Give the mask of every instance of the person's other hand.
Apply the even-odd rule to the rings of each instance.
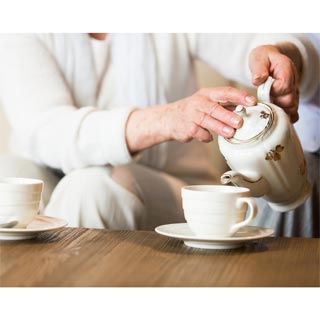
[[[292,122],[296,122],[299,118],[298,112],[299,96],[299,78],[297,68],[301,62],[300,52],[298,50],[294,45],[288,46],[293,57],[297,57],[296,61],[297,67],[292,59],[288,56],[280,51],[280,49],[275,46],[270,45],[260,46],[251,51],[249,58],[249,65],[252,75],[252,81],[253,85],[258,86],[267,80],[268,76],[272,76],[275,80],[271,89],[271,98],[272,102],[281,107],[282,107],[289,116]]]
[[[191,96],[173,103],[166,105],[162,123],[165,127],[168,140],[176,140],[182,142],[188,142],[194,139],[204,142],[210,142],[212,139],[212,131],[224,137],[229,138],[233,136],[236,129],[242,127],[243,118],[225,107],[230,104],[236,105],[240,104],[246,106],[251,106],[256,104],[256,98],[244,91],[229,87],[218,87],[216,88],[208,88],[202,89]]]

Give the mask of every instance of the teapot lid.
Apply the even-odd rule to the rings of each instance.
[[[236,107],[235,112],[240,115],[243,119],[243,124],[241,128],[237,129],[233,137],[226,140],[232,143],[237,144],[250,142],[258,139],[266,133],[269,129],[273,123],[274,115],[273,111],[271,107],[263,103],[258,103],[256,106],[246,107],[239,105]]]
[[[243,118],[243,123],[242,127],[236,130],[235,135],[231,138],[225,139],[229,142],[235,144],[245,143],[257,140],[265,134],[269,129],[273,123],[274,117],[273,109],[266,103],[270,103],[270,91],[274,80],[272,77],[268,77],[267,81],[258,87],[258,91],[257,93],[259,103],[255,106],[249,107],[245,107],[239,104],[234,111]]]

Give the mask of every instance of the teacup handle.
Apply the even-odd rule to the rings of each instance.
[[[248,205],[249,209],[249,216],[245,220],[238,223],[232,226],[230,231],[232,234],[236,232],[242,227],[247,225],[252,221],[254,220],[257,215],[258,210],[255,201],[251,198],[247,197],[243,197],[236,200],[237,207],[239,207],[245,203]]]
[[[259,102],[264,102],[269,103],[271,102],[270,95],[271,88],[273,83],[275,79],[269,76],[267,80],[262,84],[258,87],[257,92],[257,97]]]

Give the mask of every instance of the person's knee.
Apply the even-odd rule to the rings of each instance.
[[[121,229],[137,229],[139,222],[139,216],[143,206],[138,198],[115,182],[111,177],[112,168],[108,167],[92,167],[75,170],[64,177],[57,187],[47,208],[46,213],[49,214],[55,210],[65,210],[68,212],[66,218],[72,226],[79,226],[100,228]]]
[[[140,224],[141,228],[145,230],[153,230],[157,225],[184,221],[182,210],[181,195],[181,187],[186,185],[185,182],[164,172],[147,167],[140,164],[133,163],[125,166],[114,167],[112,173],[112,179],[120,186],[138,198],[145,208],[144,213],[141,217]]]
[[[133,164],[129,164],[131,165],[116,166],[112,168],[112,170],[111,177],[113,181],[126,190],[134,195],[142,202],[144,202],[142,191],[137,181],[137,175],[143,175],[143,173],[139,172],[140,166]]]

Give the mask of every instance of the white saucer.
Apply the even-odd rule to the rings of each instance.
[[[53,217],[47,216],[42,216],[38,215],[40,216],[36,216],[34,220],[28,224],[26,228],[0,228],[0,240],[19,240],[30,239],[35,237],[40,233],[59,229],[69,224],[64,220]]]
[[[247,242],[263,238],[272,236],[274,234],[274,230],[266,228],[251,226],[246,226],[240,229],[237,233],[230,237],[221,237],[199,236],[195,235],[189,228],[187,223],[179,223],[177,224],[171,224],[159,226],[155,229],[156,232],[162,235],[183,240],[185,245],[190,247],[206,249],[229,249],[238,248],[242,246]]]

